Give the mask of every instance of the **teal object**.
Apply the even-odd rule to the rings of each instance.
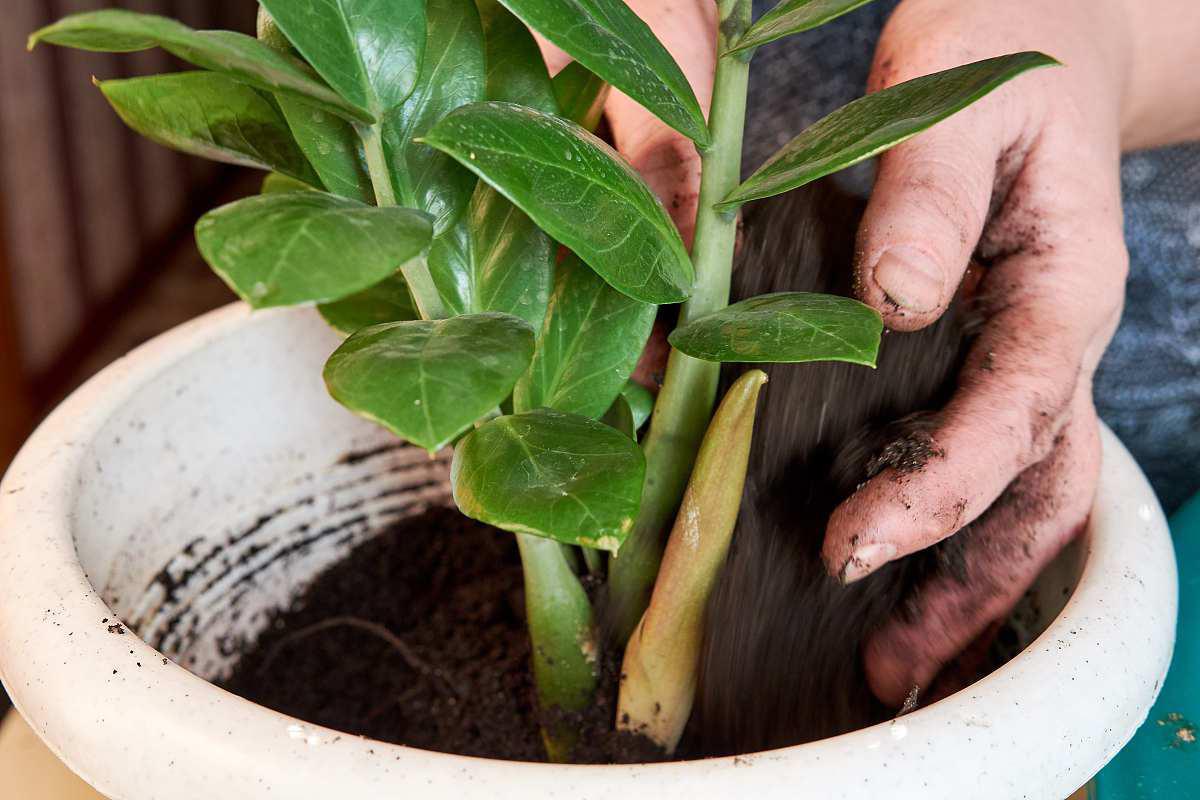
[[[1200,495],[1196,495],[1170,521],[1180,578],[1177,638],[1173,660],[1161,692],[1146,721],[1129,743],[1097,777],[1095,791],[1096,800],[1183,800],[1200,797],[1200,687]]]

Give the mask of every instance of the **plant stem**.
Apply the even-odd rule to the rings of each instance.
[[[368,171],[376,197],[377,205],[381,207],[398,205],[395,190],[383,145],[381,125],[358,126],[358,132],[363,144]],[[449,315],[429,271],[425,257],[421,255],[406,262],[400,268],[422,318],[428,320],[443,319]]]
[[[699,361],[672,349],[665,378],[644,443],[647,471],[641,507],[634,529],[610,565],[609,612],[616,636],[624,643],[632,633],[648,603],[663,551],[663,534],[679,504],[715,402],[720,364]],[[737,226],[737,214],[716,211],[714,206],[739,184],[749,69],[749,62],[741,55],[720,56],[715,73],[709,123],[712,145],[702,153],[702,175],[692,255],[696,281],[691,299],[681,309],[680,324],[727,306]],[[751,0],[718,0],[717,53],[724,52],[748,28],[751,18]]]
[[[592,608],[585,592],[567,562],[561,545],[553,540],[528,534],[516,534],[524,572],[527,624],[533,646],[532,660],[539,707],[543,712],[542,736],[551,761],[567,761],[576,742],[577,730],[564,718],[556,720],[553,715],[555,709],[578,712],[593,703],[597,682],[598,644],[592,622]]]

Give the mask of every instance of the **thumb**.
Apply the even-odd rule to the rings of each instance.
[[[857,253],[858,291],[862,300],[880,312],[889,328],[914,331],[935,321],[953,298],[986,222],[996,174],[997,149],[986,132],[989,126],[985,109],[970,109],[882,155],[877,180],[859,229]]]

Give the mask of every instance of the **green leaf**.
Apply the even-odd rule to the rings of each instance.
[[[762,16],[727,52],[734,53],[754,48],[790,35],[819,27],[841,16],[867,4],[873,0],[782,0],[773,9]]]
[[[337,116],[299,99],[280,94],[276,99],[297,143],[319,176],[324,187],[335,194],[373,205],[375,198],[374,191],[367,169],[361,141],[352,124]]]
[[[607,82],[597,76],[577,61],[573,61],[561,70],[552,80],[560,115],[574,122],[590,132],[594,132],[600,121],[611,87]]]
[[[495,0],[479,0],[486,44],[487,76],[486,99],[514,103],[552,114],[558,112],[555,92],[539,47],[529,30],[523,23]]]
[[[337,331],[347,334],[375,325],[389,322],[415,320],[419,319],[420,315],[402,275],[396,274],[369,288],[341,300],[320,305],[318,310],[327,323]]]
[[[716,207],[722,210],[730,210],[748,201],[780,194],[864,160],[908,139],[983,97],[1009,80],[1030,69],[1057,64],[1055,60],[1041,53],[1025,52],[985,60],[908,81],[851,102],[811,126],[788,143]]]
[[[183,60],[205,69],[223,73],[252,86],[272,92],[288,93],[303,97],[338,115],[367,122],[373,121],[369,111],[350,103],[323,83],[301,62],[277,51],[251,37],[230,31],[196,31],[174,20],[159,16],[112,9],[71,15],[34,33],[29,40],[30,48],[41,42],[100,52],[132,52],[159,46]]]
[[[468,435],[455,449],[451,477],[455,501],[465,515],[503,529],[616,552],[628,534],[638,509],[646,465],[639,446],[618,430],[592,419],[549,409],[539,410],[493,419]]]
[[[260,191],[261,194],[272,194],[302,191],[317,191],[316,187],[278,173],[269,173],[263,180]]]
[[[482,30],[477,10],[472,0],[428,0],[428,40],[420,77],[412,94],[383,121],[383,140],[399,204],[431,213],[434,219],[435,236],[440,235],[461,216],[471,197],[477,180],[445,153],[415,141],[448,112],[460,106],[482,100],[484,96],[485,72]]]
[[[244,299],[256,308],[338,300],[372,286],[395,272],[405,262],[421,253],[430,244],[431,224],[426,214],[403,208],[377,208],[322,192],[296,192],[253,196],[216,209],[203,216],[196,225],[196,240],[207,263]]]
[[[528,217],[488,185],[481,182],[449,156],[424,144],[411,145],[444,160],[466,177],[470,203],[467,214],[436,239],[430,253],[429,266],[435,285],[451,313],[504,312],[519,316],[538,329],[542,323],[553,277],[555,244]],[[479,90],[494,99],[516,99],[539,106],[554,102],[548,76],[538,48],[527,28],[496,2],[480,2],[487,72],[477,71],[482,83]]]
[[[335,194],[371,204],[375,202],[374,189],[368,173],[361,139],[352,124],[341,118],[292,96],[280,94],[274,97],[292,132],[293,137],[319,176],[324,187]],[[257,37],[277,52],[293,55],[297,53],[268,12],[260,6],[257,19]]]
[[[521,317],[537,330],[542,325],[553,279],[556,247],[553,242],[529,217],[489,186],[479,182],[466,215],[453,228],[435,240],[427,262],[433,279],[448,311],[459,314],[498,311]]]
[[[631,380],[625,386],[622,390],[622,395],[628,403],[633,415],[635,431],[640,429],[652,415],[656,397],[645,387]]]
[[[305,58],[339,94],[357,107],[369,111],[376,120],[400,104],[414,89],[426,41],[425,2],[419,0],[260,0],[278,27]]]
[[[601,418],[600,421],[620,431],[636,441],[636,433],[637,427],[633,412],[628,402],[623,395],[618,395]]]
[[[559,265],[555,278],[555,285],[533,362],[514,390],[514,407],[519,410],[547,407],[594,418],[602,416],[617,398],[637,363],[654,323],[657,307],[635,300],[613,289],[576,257],[570,257]]]
[[[125,123],[142,135],[172,149],[226,163],[279,172],[309,184],[318,184],[320,180],[294,141],[286,122],[273,104],[255,89],[218,73],[203,72],[181,73],[95,83]]]
[[[331,396],[355,413],[377,422],[404,439],[432,452],[447,444],[507,397],[520,374],[527,368],[534,349],[534,331],[522,320],[507,314],[489,313],[431,321],[403,321],[374,326],[355,332],[330,358],[323,373]]]
[[[500,0],[503,4],[528,25],[599,76],[628,95],[668,124],[704,148],[710,143],[710,137],[703,114],[687,79],[669,53],[646,24],[621,0]]]
[[[676,303],[688,298],[694,278],[689,255],[665,209],[640,177],[615,151],[574,123],[513,104],[488,102],[465,106],[449,114],[425,136],[426,142],[448,153],[488,182],[525,212],[548,234],[574,251],[615,288],[638,300],[655,303]]]
[[[875,310],[855,300],[838,296],[798,292],[783,292],[750,298],[675,329],[669,337],[671,345],[685,354],[704,361],[755,363],[788,363],[832,360],[874,366],[882,330],[882,320]]]

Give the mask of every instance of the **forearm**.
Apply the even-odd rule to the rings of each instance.
[[[1200,3],[1195,0],[1119,0],[1125,5],[1130,47],[1129,70],[1122,116],[1122,147],[1128,150],[1176,143],[1200,138]]]

